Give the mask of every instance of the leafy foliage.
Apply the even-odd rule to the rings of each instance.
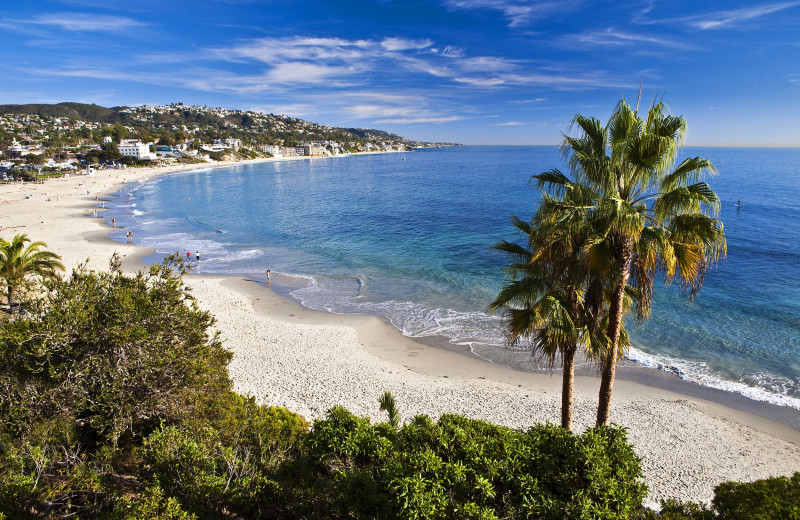
[[[792,477],[776,477],[754,481],[750,483],[728,482],[721,484],[715,488],[715,496],[712,502],[714,508],[719,518],[727,520],[768,520],[775,519],[800,520],[800,472],[796,472]]]
[[[715,487],[711,508],[696,503],[673,500],[662,501],[660,513],[648,511],[637,517],[638,520],[800,520],[800,471],[789,477],[775,477],[757,480],[749,483],[735,482],[725,482]]]
[[[182,267],[181,260],[172,258],[144,273],[128,276],[122,274],[115,258],[108,272],[93,272],[80,267],[67,279],[53,279],[45,282],[43,298],[31,305],[29,318],[9,321],[0,331],[0,388],[5,397],[0,405],[3,428],[12,434],[24,431],[31,422],[53,417],[74,417],[86,436],[84,442],[119,441],[121,437],[141,436],[158,426],[161,421],[172,422],[204,413],[204,409],[231,388],[226,369],[231,354],[223,349],[218,336],[208,333],[214,318],[197,308],[190,294],[174,270]]]
[[[638,508],[647,488],[640,482],[641,471],[638,459],[626,442],[624,430],[617,428],[599,428],[578,436],[555,426],[536,426],[525,432],[453,415],[442,416],[438,423],[425,416],[418,416],[397,431],[385,424],[370,425],[366,420],[337,407],[322,421],[317,421],[308,437],[311,459],[330,474],[335,483],[331,507],[340,517],[425,518],[599,518],[626,518]]]

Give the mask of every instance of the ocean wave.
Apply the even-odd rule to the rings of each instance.
[[[468,347],[472,353],[486,361],[529,370],[544,370],[547,364],[531,356],[530,346],[523,342],[516,345],[507,345],[504,340],[500,318],[478,311],[462,311],[440,307],[432,307],[409,301],[392,300],[381,302],[361,301],[362,276],[337,280],[319,280],[312,278],[309,286],[291,293],[301,304],[312,309],[345,314],[363,314],[383,316],[406,337],[418,337],[445,336],[451,343]],[[789,394],[797,391],[797,382],[768,374],[749,375],[741,381],[733,381],[716,374],[706,363],[683,360],[649,354],[631,347],[628,359],[636,364],[672,373],[684,380],[694,382],[704,386],[736,393],[754,400],[800,409],[800,399]]]
[[[694,382],[707,387],[723,390],[739,394],[754,400],[800,409],[800,399],[787,394],[797,391],[797,383],[789,379],[763,373],[747,375],[739,381],[733,381],[722,377],[716,374],[703,362],[690,361],[646,353],[635,348],[630,348],[628,359],[640,365],[669,372],[684,380]]]

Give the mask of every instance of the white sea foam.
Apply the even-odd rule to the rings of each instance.
[[[487,361],[516,366],[530,370],[546,369],[545,364],[531,357],[529,346],[523,343],[513,346],[505,345],[499,317],[477,311],[460,311],[439,307],[430,307],[409,301],[399,301],[371,302],[362,300],[365,282],[361,276],[350,279],[318,281],[312,278],[309,286],[290,293],[306,307],[330,312],[378,315],[385,317],[407,337],[445,336],[451,343],[466,346],[477,356]],[[793,381],[765,374],[750,376],[748,381],[733,381],[724,379],[712,371],[706,363],[689,361],[654,355],[632,348],[627,359],[638,364],[672,373],[685,380],[706,386],[740,394],[754,400],[800,409],[800,399],[786,395],[786,391],[797,386]]]
[[[641,365],[673,373],[682,379],[694,382],[704,386],[737,393],[754,400],[800,409],[800,398],[793,397],[769,389],[782,389],[784,393],[790,388],[797,387],[792,381],[767,374],[760,374],[747,377],[755,384],[748,384],[747,382],[726,380],[713,373],[706,363],[689,361],[664,356],[649,354],[631,347],[628,358]]]

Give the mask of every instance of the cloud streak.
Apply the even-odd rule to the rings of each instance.
[[[16,24],[52,27],[57,27],[66,31],[79,32],[116,32],[134,28],[146,27],[151,24],[138,21],[132,18],[120,16],[103,15],[91,13],[51,13],[37,16],[22,20],[11,20]]]
[[[568,36],[563,39],[565,46],[575,45],[575,43],[590,46],[632,46],[646,44],[676,49],[692,50],[697,48],[692,45],[679,41],[662,38],[643,34],[639,34],[622,31],[612,28],[606,30]]]
[[[509,27],[517,27],[529,24],[533,19],[545,17],[553,13],[567,11],[576,7],[581,2],[574,0],[553,1],[539,0],[444,0],[443,3],[447,8],[455,10],[491,10],[498,11],[507,17]]]
[[[657,20],[648,20],[640,18],[634,19],[635,22],[645,24],[681,23],[700,30],[721,29],[736,26],[744,22],[758,18],[767,15],[785,10],[800,5],[800,1],[766,4],[712,13],[682,17]]]

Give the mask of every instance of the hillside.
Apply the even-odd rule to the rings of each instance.
[[[56,104],[42,104],[0,105],[0,115],[12,114],[37,116],[44,119],[57,118],[98,124],[102,126],[118,124],[131,128],[149,131],[155,136],[165,132],[183,132],[193,134],[204,133],[210,138],[235,137],[247,142],[278,143],[326,140],[341,142],[366,142],[385,141],[413,146],[425,146],[433,143],[418,143],[401,136],[380,130],[372,129],[331,127],[287,116],[248,111],[185,105],[178,103],[164,106],[116,107],[108,108],[93,104],[64,102]]]

